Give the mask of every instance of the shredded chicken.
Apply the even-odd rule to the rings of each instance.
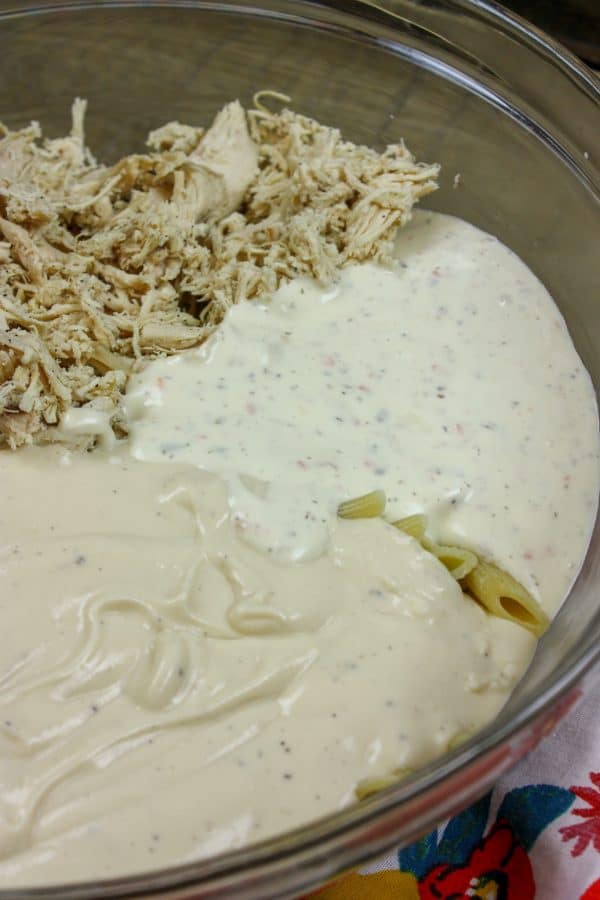
[[[232,304],[271,294],[282,282],[303,274],[328,283],[339,268],[358,260],[388,260],[396,228],[408,220],[414,202],[436,188],[437,165],[417,164],[403,144],[389,146],[383,154],[343,141],[339,132],[289,110],[271,113],[257,101],[257,108],[246,113],[237,101],[225,106],[207,131],[172,122],[148,135],[149,153],[127,156],[112,167],[99,165],[84,144],[85,101],[75,100],[71,134],[64,138],[44,141],[37,123],[15,133],[0,125],[0,438],[14,448],[26,443],[55,439],[60,418],[72,407],[89,406],[109,412],[115,429],[123,428],[119,403],[130,372],[146,358],[179,351],[200,344],[216,327]]]

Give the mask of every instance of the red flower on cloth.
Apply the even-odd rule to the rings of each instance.
[[[531,864],[527,854],[517,839],[510,824],[503,818],[494,824],[486,837],[476,846],[465,865],[459,867],[444,864],[435,866],[419,883],[420,900],[475,900],[533,900],[535,893],[535,884]]]
[[[600,879],[591,884],[581,897],[580,900],[600,900]]]
[[[592,844],[596,851],[600,853],[600,772],[591,772],[589,776],[594,788],[583,786],[574,786],[570,788],[571,792],[586,803],[588,807],[577,807],[572,810],[572,814],[584,820],[572,825],[565,826],[559,829],[563,842],[576,841],[571,848],[571,854],[574,858],[580,855]]]

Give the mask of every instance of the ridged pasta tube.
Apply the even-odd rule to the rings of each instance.
[[[463,589],[493,615],[506,619],[526,628],[539,638],[549,626],[549,619],[538,603],[521,584],[509,574],[490,562],[480,561],[460,582]]]
[[[425,535],[427,523],[426,517],[421,514],[417,514],[394,521],[393,526],[409,535],[421,543],[425,540]]]
[[[462,579],[476,566],[478,561],[476,555],[471,551],[462,547],[442,545],[437,544],[426,537],[427,518],[423,515],[417,514],[396,521],[391,524],[403,531],[420,542],[423,548],[437,557],[456,580]]]
[[[471,550],[463,547],[436,544],[426,536],[427,518],[420,513],[394,521],[390,524],[417,540],[425,550],[433,554],[460,584],[463,590],[491,614],[508,620],[527,629],[539,638],[549,626],[549,619],[537,601],[515,578],[492,563],[480,560]],[[379,490],[342,503],[338,508],[338,515],[343,518],[379,518],[384,512],[386,500],[384,492]]]
[[[341,518],[349,519],[372,518],[380,517],[384,511],[386,503],[386,496],[384,492],[380,490],[376,490],[367,494],[343,502],[338,506],[337,515]]]

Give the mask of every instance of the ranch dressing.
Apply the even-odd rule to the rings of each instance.
[[[420,766],[496,715],[529,662],[536,642],[524,629],[488,615],[464,595],[442,565],[410,538],[382,521],[339,521],[334,513],[340,500],[380,487],[387,491],[389,517],[426,512],[434,538],[475,546],[523,581],[550,614],[560,603],[585,554],[598,494],[598,423],[592,387],[550,296],[521,262],[491,237],[449,217],[421,213],[399,239],[397,268],[351,267],[328,291],[304,281],[284,287],[269,304],[236,307],[204,349],[150,364],[131,384],[127,402],[131,440],[83,454],[45,447],[0,455],[0,615],[6,640],[0,666],[0,884],[13,887],[109,877],[194,860],[288,830],[349,804],[359,779]],[[62,429],[105,436],[105,420],[75,414]]]
[[[281,832],[351,803],[358,780],[399,768],[416,768],[444,752],[453,740],[483,725],[498,712],[530,658],[535,642],[529,632],[490,616],[463,594],[443,566],[407,535],[380,521],[338,521],[324,554],[301,565],[282,564],[247,545],[228,506],[226,485],[217,477],[185,465],[140,463],[122,456],[66,454],[47,448],[0,455],[1,529],[12,536],[0,549],[0,613],[6,635],[0,679],[0,883],[4,886],[107,877],[202,857]]]
[[[398,235],[396,267],[390,271],[370,264],[344,269],[336,286],[325,289],[302,279],[286,285],[269,304],[244,304],[232,309],[213,338],[197,351],[153,363],[132,382],[128,397],[132,452],[137,459],[186,461],[223,475],[229,483],[231,507],[248,541],[281,560],[313,559],[326,548],[339,501],[377,489],[386,491],[390,518],[426,512],[435,538],[473,547],[513,573],[552,613],[563,599],[581,563],[598,499],[598,423],[592,384],[570,340],[565,323],[545,288],[514,254],[493,237],[458,219],[420,211],[412,224]]]

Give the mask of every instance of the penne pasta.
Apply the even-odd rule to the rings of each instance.
[[[423,546],[437,557],[443,564],[454,578],[458,581],[462,579],[477,566],[478,560],[477,556],[471,551],[465,548],[454,546],[437,545],[425,539]]]
[[[384,492],[380,490],[375,490],[365,495],[342,502],[338,507],[337,514],[340,518],[351,519],[381,517],[385,508],[386,500],[386,496]]]
[[[418,514],[395,521],[392,524],[420,542],[423,547],[437,557],[456,580],[462,579],[476,566],[478,561],[476,555],[471,551],[461,547],[438,545],[426,537],[427,518],[423,515]]]
[[[411,768],[398,768],[388,775],[374,776],[363,779],[358,783],[355,789],[355,794],[358,800],[362,800],[391,786],[395,785],[412,773]]]
[[[427,521],[425,516],[421,514],[409,516],[393,522],[393,526],[403,531],[421,543],[425,540],[425,536]]]
[[[414,770],[409,767],[395,769],[393,772],[387,775],[381,775],[368,777],[358,782],[355,789],[355,794],[358,800],[363,800],[377,793],[397,784],[405,778],[412,774]],[[448,741],[447,752],[452,751],[468,740],[471,736],[472,732],[466,731],[458,733]]]
[[[426,536],[427,518],[420,513],[391,522],[392,525],[417,540],[425,550],[433,554],[460,584],[463,591],[482,606],[491,614],[508,620],[527,629],[539,638],[549,626],[549,619],[536,600],[515,578],[492,563],[479,560],[475,553],[463,547],[436,544]],[[383,491],[374,491],[366,495],[346,501],[338,506],[338,515],[343,518],[372,518],[381,516],[385,508],[386,498]]]
[[[473,732],[468,730],[459,732],[450,739],[447,744],[447,752],[450,752],[456,749],[469,740]]]
[[[480,561],[461,581],[461,585],[467,593],[493,615],[506,619],[526,628],[539,638],[549,626],[549,619],[538,603],[520,583],[506,572],[489,562]]]

